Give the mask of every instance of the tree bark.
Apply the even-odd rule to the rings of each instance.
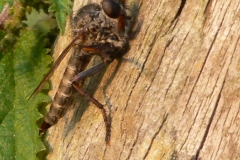
[[[139,27],[139,31],[130,42],[130,50],[121,60],[113,62],[106,70],[90,79],[85,89],[108,108],[112,121],[111,146],[105,144],[105,125],[100,110],[80,96],[76,96],[75,105],[70,107],[66,115],[54,126],[48,132],[45,137],[49,152],[48,159],[69,160],[89,159],[94,160],[101,159],[105,160],[122,159],[140,160],[144,159],[148,160],[173,159],[185,160],[200,159],[240,159],[239,130],[240,118],[239,114],[240,94],[240,57],[239,50],[240,44],[239,40],[240,36],[240,4],[238,0],[208,0],[203,1],[185,0],[180,1],[170,0],[128,0],[129,8],[137,20],[135,29]],[[55,49],[56,55],[60,53],[64,46],[69,43],[70,38],[60,37]],[[53,80],[53,96],[61,77],[60,70],[64,71],[64,64],[55,73]],[[88,2],[76,1],[72,12],[76,12],[79,7],[84,5]],[[62,63],[68,63],[67,59]],[[101,2],[99,0],[90,2]]]

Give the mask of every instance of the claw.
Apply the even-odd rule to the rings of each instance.
[[[39,130],[39,136],[42,132],[43,134],[47,129],[51,127],[52,126],[44,121],[41,126]]]

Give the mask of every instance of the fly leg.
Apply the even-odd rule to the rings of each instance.
[[[113,57],[108,53],[112,52],[111,53],[115,51],[116,50],[112,50],[112,45],[109,43],[105,44],[97,44],[86,46],[82,45],[78,45],[79,49],[80,47],[82,51],[89,53],[89,55],[96,55],[100,56],[101,60],[106,64],[108,64],[112,62],[113,61]]]
[[[83,80],[88,77],[93,75],[101,70],[105,67],[106,67],[108,63],[102,62],[97,65],[76,75],[73,79],[72,82],[73,87],[82,95],[84,96],[92,102],[97,107],[101,110],[105,124],[106,128],[106,135],[105,140],[107,144],[110,144],[111,130],[111,123],[109,118],[108,117],[105,109],[101,103],[86,92],[78,85],[78,82]]]

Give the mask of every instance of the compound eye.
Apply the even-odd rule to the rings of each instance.
[[[102,3],[102,7],[105,13],[106,14],[111,18],[118,18],[120,16],[121,12],[121,8],[119,4],[112,0],[103,0]]]

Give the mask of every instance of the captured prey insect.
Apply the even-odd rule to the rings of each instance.
[[[109,143],[111,134],[111,124],[103,105],[87,93],[82,88],[84,79],[100,71],[115,59],[120,54],[125,51],[128,45],[127,25],[127,21],[132,18],[126,14],[125,0],[103,0],[100,5],[96,3],[89,4],[82,7],[72,19],[72,29],[74,34],[74,38],[70,43],[63,51],[52,67],[30,97],[34,96],[41,91],[43,87],[70,49],[74,46],[74,52],[70,58],[57,92],[54,98],[49,111],[45,117],[45,119],[40,128],[39,133],[43,133],[49,128],[57,123],[60,118],[64,116],[66,110],[71,104],[71,99],[73,92],[77,91],[88,99],[97,106],[101,110],[106,128],[106,142]],[[97,55],[101,57],[102,62],[86,70],[86,68],[90,60],[93,55]]]

